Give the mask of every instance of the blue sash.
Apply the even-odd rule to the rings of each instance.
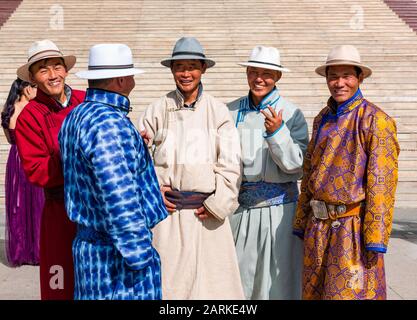
[[[239,202],[240,206],[246,209],[265,207],[284,204],[298,201],[298,188],[296,182],[278,183],[256,182],[244,182],[241,186],[239,196]]]

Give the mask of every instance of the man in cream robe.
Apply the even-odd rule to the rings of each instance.
[[[238,134],[228,110],[225,105],[204,92],[200,81],[205,69],[214,66],[214,61],[205,58],[202,47],[195,38],[181,38],[176,44],[171,58],[161,61],[163,65],[171,68],[177,88],[149,106],[140,120],[140,126],[146,130],[159,182],[166,206],[170,213],[169,217],[154,228],[154,245],[161,258],[163,299],[244,299],[233,239],[228,217],[238,208],[238,196],[241,179],[240,146]],[[198,196],[200,203],[189,209],[190,205],[179,201],[168,200],[167,194],[174,191],[181,197],[190,197],[192,203]]]

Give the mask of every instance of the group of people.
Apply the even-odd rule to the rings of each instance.
[[[201,81],[203,74],[216,63],[206,56],[200,42],[192,37],[183,37],[177,41],[170,56],[160,62],[173,74],[175,89],[148,106],[139,119],[138,130],[128,117],[131,108],[129,96],[135,86],[134,76],[145,71],[135,68],[131,49],[123,44],[97,44],[89,50],[88,70],[78,72],[76,76],[89,81],[86,92],[75,90],[65,84],[65,79],[77,60],[74,56],[65,56],[51,40],[36,41],[29,50],[28,62],[16,71],[21,83],[18,95],[10,95],[1,119],[11,143],[16,142],[9,154],[21,165],[32,188],[43,188],[45,197],[40,227],[40,277],[41,299],[386,299],[386,287],[383,255],[386,251],[391,230],[398,171],[398,146],[395,121],[379,108],[364,98],[359,87],[363,80],[371,75],[371,69],[362,63],[359,52],[351,45],[337,46],[330,51],[325,64],[315,69],[318,75],[325,77],[330,94],[327,104],[315,118],[311,139],[302,109],[281,96],[277,85],[283,74],[291,70],[282,66],[279,49],[256,45],[246,62],[239,63],[246,71],[249,93],[226,105],[206,92]],[[37,217],[32,207],[30,212],[20,212],[19,216]],[[300,193],[296,183],[302,178]],[[7,206],[8,218],[14,214]]]

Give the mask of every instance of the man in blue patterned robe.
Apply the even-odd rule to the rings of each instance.
[[[116,44],[101,44],[91,47],[88,71],[80,72],[76,75],[89,80],[85,101],[77,107],[67,116],[59,135],[59,139],[64,170],[66,208],[70,219],[78,224],[77,235],[73,243],[73,252],[75,275],[74,299],[161,299],[160,257],[152,245],[152,234],[151,229],[167,215],[150,155],[140,135],[127,116],[131,109],[128,96],[136,84],[132,75],[143,72],[133,67],[131,51],[126,45]]]

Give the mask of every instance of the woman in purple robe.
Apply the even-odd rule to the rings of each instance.
[[[34,88],[27,82],[17,78],[12,85],[1,115],[1,123],[8,141],[11,145],[7,162],[5,180],[6,212],[6,231],[5,240],[6,254],[9,265],[15,267],[25,264],[35,265],[39,264],[39,247],[40,225],[41,215],[44,203],[44,197],[42,189],[31,184],[27,179],[24,172],[18,152],[15,139],[15,129],[16,121],[20,113],[31,99],[36,96],[36,88]]]

